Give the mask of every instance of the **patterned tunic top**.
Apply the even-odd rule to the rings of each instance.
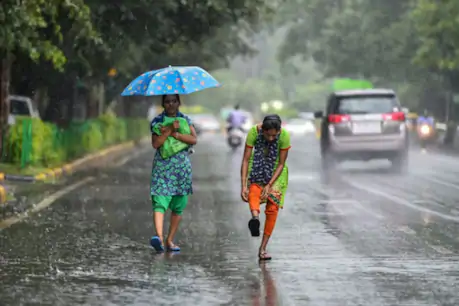
[[[166,159],[162,158],[159,150],[156,150],[155,156],[153,161],[151,178],[150,195],[170,196],[179,195],[188,195],[193,193],[192,184],[192,168],[188,150],[182,151],[171,157]],[[157,123],[162,123],[165,115],[164,113],[163,113],[153,119],[150,125],[151,132],[153,133],[153,128]],[[190,126],[192,125],[191,119],[180,112],[176,116],[185,118]]]
[[[255,125],[250,130],[247,136],[246,143],[247,147],[253,148],[252,154],[250,160],[249,159],[248,179],[252,178],[256,178],[256,181],[252,182],[247,182],[248,184],[253,183],[264,185],[264,182],[258,182],[259,175],[252,175],[252,172],[260,172],[259,166],[260,167],[254,157],[257,153],[256,151],[265,149],[264,145],[262,141],[261,129],[259,125]],[[285,194],[288,186],[288,166],[285,164],[282,172],[272,187],[274,194],[278,195],[275,202],[282,208],[284,203]],[[274,160],[273,159],[274,165],[270,170],[272,170],[271,177],[274,172],[279,162],[280,154],[281,150],[288,150],[291,148],[290,135],[285,129],[282,129],[276,141],[276,156]]]

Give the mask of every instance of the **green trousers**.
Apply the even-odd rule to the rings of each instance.
[[[152,207],[154,212],[159,212],[164,213],[170,208],[173,213],[177,215],[182,215],[183,212],[188,202],[188,195],[165,196],[153,195],[151,197],[152,203]]]

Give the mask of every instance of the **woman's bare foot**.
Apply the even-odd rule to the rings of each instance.
[[[171,252],[178,252],[180,251],[180,247],[172,242],[173,241],[168,241],[167,243],[166,241],[167,250]]]
[[[260,249],[259,252],[259,260],[262,261],[270,260],[273,258],[265,251],[267,250]]]

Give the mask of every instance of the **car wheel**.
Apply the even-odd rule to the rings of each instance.
[[[392,170],[397,173],[406,173],[408,168],[408,154],[407,150],[404,150],[404,151],[397,153],[397,155],[391,160],[392,164]]]

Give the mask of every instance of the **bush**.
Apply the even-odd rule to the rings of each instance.
[[[146,119],[118,119],[114,113],[106,113],[96,119],[83,122],[73,122],[65,129],[60,129],[55,125],[50,123],[44,122],[39,119],[26,117],[17,117],[15,124],[10,127],[5,139],[5,153],[3,157],[3,161],[13,164],[25,166],[38,166],[51,167],[81,157],[86,154],[94,152],[108,146],[125,141],[132,140],[136,141],[144,137],[149,135],[148,123]]]
[[[101,130],[101,126],[100,122],[94,121],[89,121],[82,135],[82,147],[85,153],[92,153],[100,149],[104,146],[104,137]]]
[[[119,142],[123,142],[127,140],[128,139],[127,126],[126,121],[124,120],[117,120],[116,129],[117,133],[116,134],[118,143]]]
[[[23,144],[23,129],[22,118],[17,118],[15,124],[9,127],[8,133],[6,137],[4,152],[3,157],[6,162],[13,163],[18,163],[21,161],[21,157]]]
[[[104,139],[104,143],[110,145],[115,143],[118,141],[117,136],[117,130],[118,128],[117,123],[117,119],[116,115],[112,112],[107,112],[98,118],[101,124],[103,137]]]

